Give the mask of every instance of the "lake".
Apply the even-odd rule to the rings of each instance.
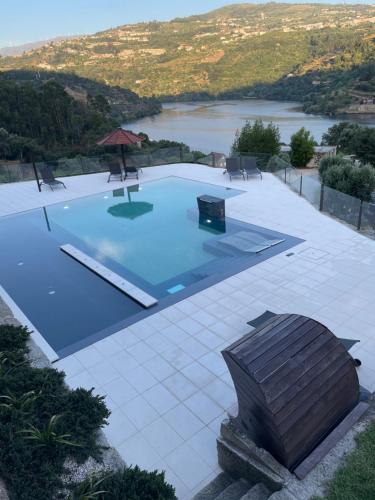
[[[342,120],[353,121],[371,126],[375,126],[375,116],[361,116],[340,118],[332,118],[320,115],[307,114],[301,111],[299,103],[251,99],[247,100],[219,101],[178,103],[168,103],[163,105],[163,112],[158,115],[137,120],[126,124],[124,128],[131,129],[135,132],[143,132],[149,135],[152,140],[167,139],[186,143],[193,149],[208,153],[212,151],[216,152],[229,153],[237,129],[241,128],[247,120],[253,121],[257,118],[262,118],[265,123],[273,122],[279,126],[282,142],[289,144],[291,135],[304,126],[312,133],[316,141],[320,143],[323,134],[334,124]]]

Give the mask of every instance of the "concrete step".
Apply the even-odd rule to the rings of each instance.
[[[222,472],[197,494],[194,496],[193,500],[215,500],[218,495],[222,492],[230,485],[235,481],[228,475],[224,472]]]
[[[266,486],[262,483],[258,483],[252,487],[246,494],[242,496],[240,500],[268,500],[271,495],[271,493]]]
[[[243,479],[241,479],[234,482],[218,495],[215,500],[240,500],[246,492],[248,492],[251,487],[250,483]]]

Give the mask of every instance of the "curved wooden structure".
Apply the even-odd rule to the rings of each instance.
[[[233,379],[238,399],[238,415],[235,421],[238,427],[250,437],[257,445],[266,449],[285,466],[292,470],[309,455],[312,451],[356,405],[359,399],[359,385],[353,359],[330,330],[315,320],[295,314],[275,315],[259,327],[236,342],[222,352]]]

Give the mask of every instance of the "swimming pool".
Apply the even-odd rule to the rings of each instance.
[[[61,356],[67,355],[136,321],[246,268],[256,264],[299,243],[299,239],[228,218],[221,222],[198,216],[196,196],[207,194],[227,199],[242,194],[239,190],[173,177],[160,180],[148,182],[70,201],[0,219],[0,284],[35,326],[52,348]],[[146,309],[62,251],[60,246],[70,244],[156,299],[157,305]],[[257,242],[278,242],[257,253],[251,250]]]

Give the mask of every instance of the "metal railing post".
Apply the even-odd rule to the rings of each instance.
[[[286,169],[286,165],[284,168],[284,181],[286,185],[287,182],[286,177],[287,179]]]
[[[214,169],[216,166],[216,160],[215,155],[216,154],[212,153],[212,165]]]
[[[303,176],[301,172],[300,180],[299,195],[302,196],[302,192]]]
[[[362,218],[363,206],[363,200],[361,200],[360,205],[358,219],[357,226],[357,230],[359,231],[361,227]]]
[[[180,146],[180,161],[182,164],[183,160],[183,149],[181,145]]]
[[[324,184],[322,183],[321,185],[320,200],[319,210],[322,211],[323,211],[324,203]]]
[[[40,182],[36,166],[34,159],[32,159],[32,164],[34,173],[38,188],[38,191],[41,192],[41,189]]]

